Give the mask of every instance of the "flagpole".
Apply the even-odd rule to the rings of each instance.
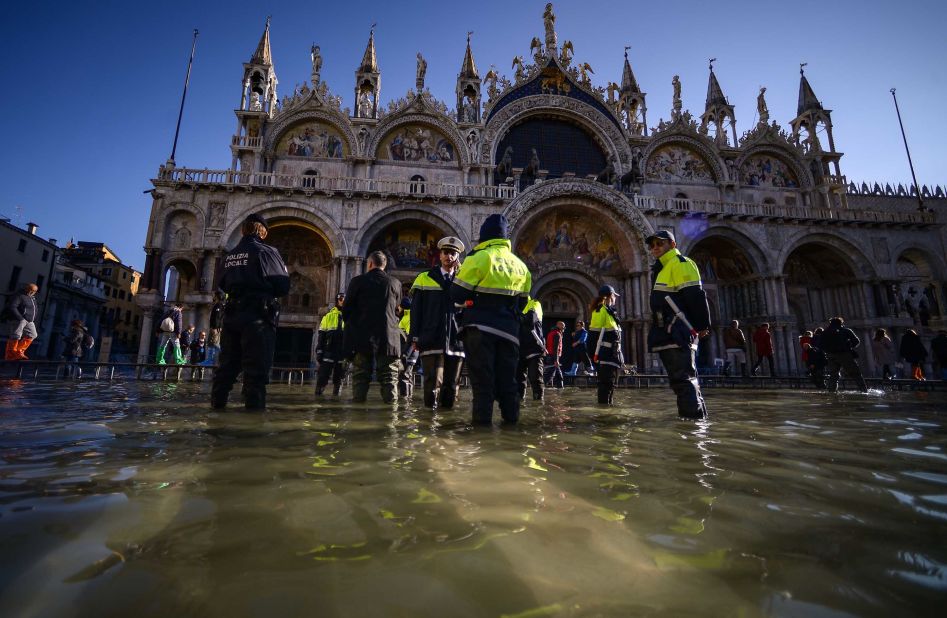
[[[197,29],[194,29],[193,36],[192,47],[188,64],[179,112],[173,144],[172,151],[168,163],[171,168],[175,165],[175,160],[176,148],[178,140],[180,127],[189,81],[190,74],[196,49],[196,41],[199,33]]]
[[[918,185],[912,160],[908,145],[904,128],[899,109],[895,88],[891,88],[890,91],[893,97],[901,131],[908,159],[916,194],[918,201],[918,210],[922,212],[926,211],[923,201],[920,188]]]

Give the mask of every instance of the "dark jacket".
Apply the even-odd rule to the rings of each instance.
[[[520,321],[520,331],[519,335],[520,355],[520,359],[527,359],[545,354],[545,346],[542,331],[543,327],[541,319],[537,314],[535,310],[530,309],[524,313]]]
[[[834,354],[853,353],[860,344],[860,340],[852,330],[844,326],[838,327],[830,326],[821,334],[820,345],[822,351],[828,354]]]
[[[209,321],[209,327],[212,329],[218,329],[222,328],[225,305],[223,302],[218,301],[213,304],[210,314]]]
[[[376,345],[378,352],[394,358],[400,357],[401,345],[399,322],[397,312],[402,296],[402,284],[379,268],[375,269],[353,278],[350,283],[342,310],[344,329],[345,350],[350,355],[357,353],[369,354],[375,351]]]
[[[34,322],[37,314],[37,307],[35,297],[23,292],[10,297],[7,306],[7,310],[14,320],[21,321]]]
[[[197,364],[206,361],[207,353],[207,340],[202,340],[199,338],[194,341],[189,346],[191,353],[190,364]]]
[[[927,352],[923,345],[920,336],[915,333],[905,332],[902,337],[899,349],[899,355],[911,364],[921,364],[927,359]]]
[[[413,287],[410,318],[410,338],[415,341],[421,354],[440,353],[459,356],[463,354],[463,345],[459,338],[459,313],[451,298],[450,292],[451,284],[444,279],[440,266],[436,266],[417,278]],[[430,286],[431,282],[437,285],[436,290]]]
[[[288,293],[290,285],[288,271],[278,251],[274,248],[265,244],[257,236],[244,236],[238,244],[225,256],[223,264],[223,274],[220,281],[220,288],[237,303],[258,300],[268,300],[284,296]]]
[[[194,336],[194,331],[190,331],[186,329],[181,332],[179,341],[182,348],[189,348],[192,343],[192,339]]]

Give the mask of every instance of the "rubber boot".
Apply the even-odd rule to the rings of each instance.
[[[167,346],[167,343],[157,351],[155,362],[158,365],[165,365],[166,363],[165,358],[165,354]]]
[[[342,388],[342,384],[338,384],[334,384],[333,387],[333,396],[339,396],[341,393]]]
[[[325,388],[325,385],[323,385],[317,384],[315,390],[315,395],[318,396],[322,396]]]
[[[175,364],[180,365],[186,364],[186,361],[181,351],[181,347],[179,346],[173,346],[174,350]]]
[[[25,337],[19,340],[19,344],[16,350],[19,360],[29,360],[25,353],[25,352],[30,346],[34,339]]]
[[[17,349],[20,341],[13,339],[9,339],[6,344],[4,360],[18,360]]]

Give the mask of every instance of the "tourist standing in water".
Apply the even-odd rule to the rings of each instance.
[[[826,387],[831,392],[837,392],[840,370],[844,371],[845,375],[855,380],[862,392],[867,392],[868,388],[858,363],[856,350],[861,341],[852,330],[844,326],[844,319],[840,317],[835,317],[830,320],[829,326],[821,336],[821,347],[826,356],[828,372]]]

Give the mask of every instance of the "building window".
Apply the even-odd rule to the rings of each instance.
[[[139,320],[140,316],[139,315],[135,315],[137,316],[134,316],[134,324],[135,328],[138,328],[139,326]]]
[[[425,180],[423,176],[419,175],[415,175],[411,177],[411,181],[409,189],[410,193],[415,194],[421,194],[425,193]]]
[[[127,324],[131,322],[131,314],[130,310],[125,310],[125,315],[124,322]]]
[[[118,296],[118,289],[116,288],[112,290],[112,298],[117,298]]]
[[[10,279],[8,285],[8,290],[10,291],[15,290],[19,282],[19,278],[22,270],[20,266],[14,266],[12,270]]]
[[[107,297],[110,295],[111,291],[111,287],[109,286],[105,286],[104,289],[105,296]]]
[[[42,255],[41,259],[43,262],[47,262],[49,257],[49,250],[44,249],[42,253]]]
[[[36,280],[36,284],[39,289],[42,289],[43,284],[46,278],[42,275],[37,275]]]
[[[18,251],[22,253],[25,253],[27,243],[26,239],[20,239],[18,245]]]
[[[108,267],[109,268],[103,268],[102,270],[102,274],[106,276],[111,276],[112,272],[112,268]]]
[[[121,300],[125,300],[126,296],[126,294],[124,290],[120,290],[119,293],[119,299]]]
[[[123,280],[127,279],[127,272],[122,271],[122,278]]]
[[[304,173],[302,181],[303,181],[303,187],[308,188],[313,188],[317,186],[318,171],[311,169],[307,169]]]

